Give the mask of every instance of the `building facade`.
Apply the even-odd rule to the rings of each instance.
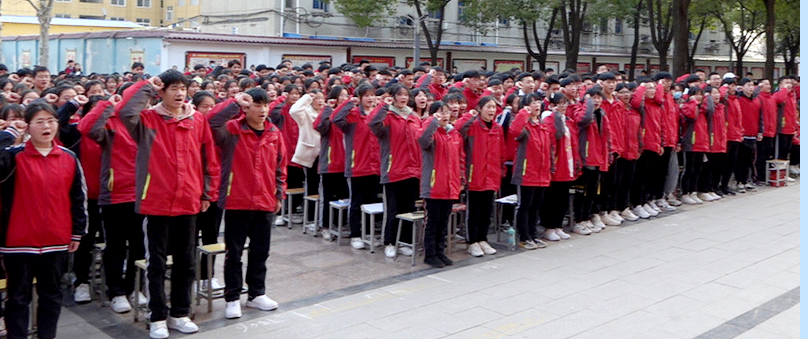
[[[96,19],[134,22],[146,27],[169,27],[173,26],[191,28],[192,24],[191,19],[199,16],[201,0],[55,0],[52,13],[54,18]],[[3,1],[0,11],[3,15],[28,16],[36,16],[36,11],[27,1]]]

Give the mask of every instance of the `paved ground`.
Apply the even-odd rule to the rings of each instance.
[[[420,264],[412,268],[407,261],[390,262],[380,253],[354,252],[346,246],[324,245],[322,240],[280,229],[273,234],[273,247],[268,280],[269,295],[282,303],[278,311],[266,312],[245,309],[241,320],[223,320],[223,301],[216,302],[212,315],[200,314],[201,333],[191,337],[208,338],[504,338],[795,338],[799,336],[799,184],[782,188],[771,188],[699,206],[690,206],[667,216],[609,229],[601,233],[552,244],[547,249],[502,253],[482,259],[469,258],[459,251],[452,254],[460,262],[451,269],[435,270]],[[61,320],[60,337],[70,338],[147,337],[142,323],[132,326],[131,315],[117,316],[95,304],[66,308]],[[294,244],[280,250],[284,242]],[[171,338],[183,337],[172,331]]]

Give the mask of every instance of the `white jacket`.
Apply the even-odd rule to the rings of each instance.
[[[320,151],[320,135],[314,128],[313,124],[319,114],[312,106],[313,98],[310,94],[305,94],[291,106],[289,113],[298,125],[299,134],[294,154],[291,160],[295,163],[308,168],[312,167],[314,162]]]

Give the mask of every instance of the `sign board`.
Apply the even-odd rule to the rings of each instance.
[[[369,61],[371,65],[377,68],[387,68],[395,66],[395,57],[373,56],[352,56],[352,64],[358,65],[362,59]]]
[[[611,72],[616,73],[620,68],[618,63],[605,63],[598,66],[606,66],[609,72]]]
[[[753,74],[753,78],[758,79],[763,78],[764,68],[762,67],[751,67],[751,71]],[[745,73],[744,75],[740,75],[743,77],[745,77]]]
[[[145,55],[144,51],[140,50],[134,50],[130,51],[130,60],[129,65],[133,64],[136,62],[143,63]]]
[[[413,57],[408,57],[406,58],[405,59],[405,68],[411,69],[415,66],[412,65]],[[438,58],[437,62],[437,66],[438,66],[445,69],[445,65],[444,58]],[[419,63],[422,62],[428,62],[432,63],[432,59],[430,58],[425,58],[421,57]]]
[[[32,64],[31,54],[31,50],[23,50],[21,54],[21,66],[24,68],[30,68]]]
[[[288,54],[282,54],[282,60],[290,60],[294,68],[295,67],[299,67],[307,63],[312,65],[315,70],[318,67],[320,62],[325,61],[331,64],[332,62],[332,57],[327,55],[310,55]]]
[[[519,60],[494,60],[494,72],[505,72],[509,71],[513,68],[518,68],[521,70],[525,70],[525,61]]]
[[[576,72],[579,74],[591,73],[592,72],[591,65],[590,63],[583,63],[579,62],[576,66]]]
[[[453,67],[457,68],[458,72],[462,72],[470,70],[481,70],[487,68],[487,61],[484,59],[452,59]]]
[[[65,61],[71,61],[77,62],[76,57],[77,53],[76,49],[67,49],[65,55]]]
[[[240,61],[243,67],[246,63],[246,53],[226,53],[204,52],[190,52],[190,51],[186,53],[186,66],[193,70],[194,65],[201,64],[205,66],[210,66],[210,61],[214,61],[217,66],[220,65],[226,67],[228,62],[235,59]]]

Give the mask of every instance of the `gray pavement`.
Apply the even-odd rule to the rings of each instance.
[[[545,249],[498,254],[481,260],[454,253],[453,257],[462,259],[455,268],[436,270],[420,265],[410,270],[403,260],[385,263],[400,275],[378,278],[376,268],[343,266],[340,279],[348,282],[336,293],[317,293],[293,300],[273,293],[273,285],[268,286],[269,295],[282,302],[278,311],[266,312],[244,309],[245,316],[238,320],[223,320],[223,302],[201,323],[202,331],[193,338],[506,338],[795,338],[799,336],[799,184],[781,188],[771,188],[698,206],[690,206],[666,216],[610,228],[603,232],[551,244]],[[72,338],[145,337],[142,325],[131,326],[131,316],[117,317],[96,305],[67,308],[61,320],[60,337]],[[328,274],[307,280],[302,285],[322,283],[327,288]],[[114,328],[138,328],[135,332],[117,333]],[[279,283],[291,286],[302,283],[291,279]],[[376,253],[362,260],[375,260],[384,254]],[[171,338],[183,337],[172,331]]]

